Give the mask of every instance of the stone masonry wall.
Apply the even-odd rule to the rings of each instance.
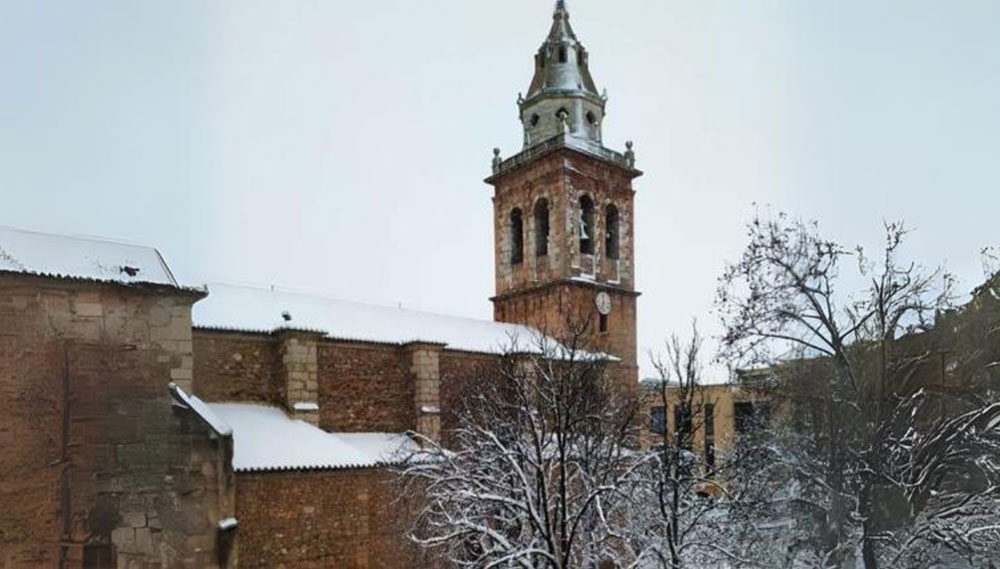
[[[284,567],[291,569],[423,569],[432,567],[405,537],[412,519],[413,505],[405,501],[390,472],[384,469],[360,469],[328,472],[244,473],[238,474],[237,513],[241,523],[240,569],[268,569]]]
[[[429,344],[414,344],[407,347],[406,351],[411,355],[411,371],[414,381],[415,399],[414,403],[417,420],[416,431],[433,440],[439,441],[441,433],[440,359],[442,346]]]
[[[319,346],[319,397],[321,412],[320,427],[331,432],[404,432],[416,428],[414,379],[411,370],[412,357],[396,346],[325,341]]]
[[[295,418],[300,419],[317,426],[320,422],[319,403],[318,343],[322,335],[296,332],[282,332],[278,337],[281,360],[281,374],[286,395],[285,405]]]
[[[197,395],[207,401],[237,401],[279,405],[284,402],[284,390],[279,377],[279,360],[276,340],[271,335],[227,333],[195,329],[194,335],[194,390]]]
[[[216,522],[232,514],[234,494],[229,459],[229,439],[210,440],[204,425],[174,408],[166,385],[172,380],[190,386],[192,359],[190,308],[199,295],[162,287],[103,285],[2,273],[0,277],[0,417],[0,569],[80,568],[87,548],[110,547],[119,566],[142,569],[185,567],[218,567]]]

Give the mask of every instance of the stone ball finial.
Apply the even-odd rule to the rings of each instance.
[[[627,149],[624,155],[625,161],[627,165],[632,169],[635,165],[635,154],[633,148],[633,141],[630,140],[625,143]]]
[[[501,163],[502,163],[501,152],[500,148],[493,148],[493,154],[492,167],[495,174],[498,171]]]

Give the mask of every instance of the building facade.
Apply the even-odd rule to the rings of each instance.
[[[504,160],[497,149],[492,174],[486,181],[494,188],[495,281],[494,312],[496,321],[525,324],[559,337],[579,332],[588,348],[617,356],[631,371],[625,380],[633,389],[638,380],[636,322],[634,195],[632,181],[642,174],[637,170],[631,142],[625,154],[604,147],[602,131],[608,97],[599,93],[590,71],[589,54],[575,35],[565,3],[558,1],[549,34],[534,58],[534,75],[526,95],[517,100],[525,144],[521,152]]]
[[[506,161],[497,152],[488,182],[494,189],[496,280],[495,321],[481,321],[305,295],[219,284],[197,289],[180,286],[155,249],[111,242],[67,238],[0,228],[0,569],[334,568],[339,569],[436,568],[439,563],[405,539],[420,497],[400,495],[391,469],[415,443],[412,433],[440,440],[454,424],[466,380],[491,367],[518,342],[561,341],[575,333],[582,349],[614,355],[612,370],[629,391],[637,387],[634,197],[632,182],[639,175],[630,146],[624,154],[606,148],[601,137],[606,104],[589,71],[589,55],[572,30],[564,2],[557,3],[549,35],[535,57],[535,72],[526,97],[518,100],[525,147]]]

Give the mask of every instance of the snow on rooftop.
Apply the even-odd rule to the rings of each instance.
[[[190,409],[198,415],[220,436],[229,436],[233,433],[231,427],[212,410],[209,406],[196,396],[188,394],[175,383],[169,383],[169,389],[174,398],[176,403],[186,408]]]
[[[195,326],[205,328],[257,332],[271,332],[282,329],[317,331],[338,339],[397,344],[404,344],[418,341],[442,344],[456,350],[490,353],[502,352],[516,344],[522,348],[538,345],[538,331],[524,326],[429,313],[388,306],[355,302],[287,292],[220,284],[208,285],[209,296],[194,306],[193,319]]]
[[[128,283],[149,283],[173,286],[179,286],[158,251],[150,247],[92,238],[62,236],[21,230],[0,226],[0,271],[7,271],[50,276]]]
[[[401,434],[373,433],[328,433],[308,423],[290,418],[282,409],[260,405],[236,403],[212,403],[208,406],[233,428],[234,446],[233,467],[236,472],[292,470],[322,470],[375,467],[398,463],[409,453],[416,451],[419,447],[408,437]]]

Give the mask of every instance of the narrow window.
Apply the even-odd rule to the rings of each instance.
[[[605,249],[609,259],[619,259],[619,216],[618,209],[613,205],[609,205],[606,211],[605,230]]]
[[[540,120],[540,119],[539,115],[535,114],[533,114],[530,119],[530,123],[532,127],[533,127],[537,126]]]
[[[568,54],[567,49],[564,45],[559,48],[559,63],[567,63],[568,58]]]
[[[714,415],[715,404],[704,404],[704,411],[705,447],[705,463],[710,470],[714,470],[716,462],[716,457],[714,441],[715,426]]]
[[[749,435],[757,433],[767,428],[770,422],[770,406],[766,403],[739,402],[734,404],[735,427],[738,435]]]
[[[651,408],[650,415],[650,428],[653,433],[658,434],[664,434],[666,431],[666,420],[665,407],[661,406],[657,406]]]
[[[522,263],[523,259],[523,219],[521,209],[514,209],[510,216],[510,238],[511,247],[510,260],[511,264],[516,265]]]
[[[608,315],[600,314],[599,317],[599,332],[602,334],[607,334],[609,330],[609,324]]]
[[[734,408],[735,430],[738,435],[743,435],[748,434],[753,431],[754,424],[753,415],[754,415],[753,404],[745,402],[734,403]]]
[[[583,196],[580,201],[580,253],[590,255],[594,254],[594,206],[593,202],[589,196]]]
[[[589,124],[593,126],[596,125],[597,121],[596,115],[591,111],[587,111],[586,118]]]
[[[715,428],[714,427],[714,404],[704,404],[704,415],[705,431],[706,437],[714,437]]]
[[[546,199],[541,199],[536,204],[534,210],[534,231],[535,251],[536,257],[543,257],[548,255],[548,246],[550,227],[550,220],[549,205]]]
[[[678,404],[674,409],[674,422],[678,448],[690,451],[693,447],[693,421],[690,406],[686,403]]]

